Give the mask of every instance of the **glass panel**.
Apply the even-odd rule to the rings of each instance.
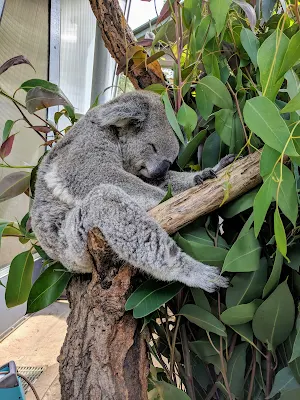
[[[24,0],[6,0],[5,6],[0,25],[0,64],[14,56],[22,54],[26,56],[35,67],[36,73],[29,65],[22,65],[16,66],[7,71],[0,76],[0,86],[7,92],[12,95],[23,81],[34,78],[47,79],[48,65],[48,0],[27,0],[25,5]],[[27,124],[20,120],[13,129],[13,133],[19,132],[16,136],[12,154],[5,160],[12,165],[34,165],[44,151],[43,142],[39,136],[32,130],[27,128]],[[0,218],[8,220],[19,220],[27,213],[29,206],[29,198],[23,194],[16,198],[0,203]],[[4,238],[2,242],[2,247],[0,251],[0,267],[9,264],[14,256],[25,249],[26,247],[20,244],[18,240],[13,238]],[[7,100],[0,96],[0,127],[1,141],[3,127],[7,119],[16,120],[21,117],[19,111]],[[0,167],[0,181],[5,175],[16,171]],[[20,91],[16,94],[19,101],[24,102],[25,94]],[[30,116],[32,123],[39,126],[41,121]],[[43,110],[40,115],[46,117]]]
[[[60,63],[60,87],[74,106],[77,112],[83,114],[89,109],[90,105],[93,67],[96,21],[88,1],[76,0],[61,0],[61,40]]]

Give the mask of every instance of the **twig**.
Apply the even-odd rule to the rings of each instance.
[[[252,395],[254,384],[255,377],[256,371],[256,351],[257,350],[253,349],[252,367],[251,377],[250,382],[248,395],[247,400],[251,400],[252,399]]]
[[[270,351],[268,351],[266,355],[267,356],[266,369],[266,399],[267,399],[270,393],[272,384],[272,377],[273,373],[272,366],[272,355]]]
[[[184,361],[186,376],[186,382],[185,382],[188,394],[192,400],[196,400],[194,384],[193,383],[192,367],[191,366],[190,352],[188,344],[188,340],[185,326],[183,323],[180,328],[181,339],[182,343],[182,349]]]
[[[176,95],[176,111],[178,112],[179,109],[181,104],[181,91],[182,87],[181,68],[181,63],[180,63],[182,52],[182,26],[181,15],[179,7],[177,0],[175,0],[174,4],[175,22],[176,35],[177,51],[177,55],[178,77],[178,87]]]
[[[294,8],[295,12],[295,16],[297,20],[298,25],[300,26],[300,18],[298,4],[298,0],[295,0]]]
[[[167,366],[163,360],[160,354],[156,345],[155,339],[154,339],[153,334],[150,329],[150,334],[156,353],[157,356],[161,365],[165,371],[170,381],[170,382],[174,383],[174,382],[170,374],[169,370]]]
[[[19,111],[23,117],[23,118],[28,125],[39,135],[44,142],[46,142],[46,138],[43,137],[43,136],[38,130],[33,127],[33,125],[27,118],[21,109],[16,102],[13,102],[16,107]]]
[[[178,316],[174,330],[173,337],[173,338],[170,355],[170,373],[172,377],[174,371],[175,353],[176,340],[178,333],[181,317],[182,316]]]
[[[248,137],[245,126],[244,125],[243,118],[240,107],[238,100],[237,95],[233,90],[230,84],[228,83],[227,82],[227,86],[231,93],[234,98],[236,104],[237,110],[239,117],[243,130],[246,142],[247,144],[248,140]],[[251,153],[250,148],[249,142],[247,145],[248,149],[248,153],[250,154]]]

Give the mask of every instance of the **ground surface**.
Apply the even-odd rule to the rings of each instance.
[[[60,389],[58,377],[58,365],[57,360],[66,332],[66,320],[69,310],[68,302],[60,301],[55,303],[43,310],[33,315],[0,343],[0,366],[11,360],[15,361],[17,366],[46,367],[44,371],[34,385],[41,399],[42,400],[60,400]],[[30,390],[26,395],[26,400],[34,400],[35,397]]]

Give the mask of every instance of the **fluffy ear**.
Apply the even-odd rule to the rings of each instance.
[[[134,124],[139,125],[148,118],[150,105],[147,97],[137,92],[132,92],[120,96],[104,105],[95,108],[89,112],[92,122],[99,124],[102,126],[114,126],[119,128],[124,127],[129,124]]]

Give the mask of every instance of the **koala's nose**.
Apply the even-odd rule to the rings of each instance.
[[[154,178],[164,178],[167,173],[169,169],[171,164],[169,161],[165,160],[163,160],[158,166],[151,174],[151,177]]]

